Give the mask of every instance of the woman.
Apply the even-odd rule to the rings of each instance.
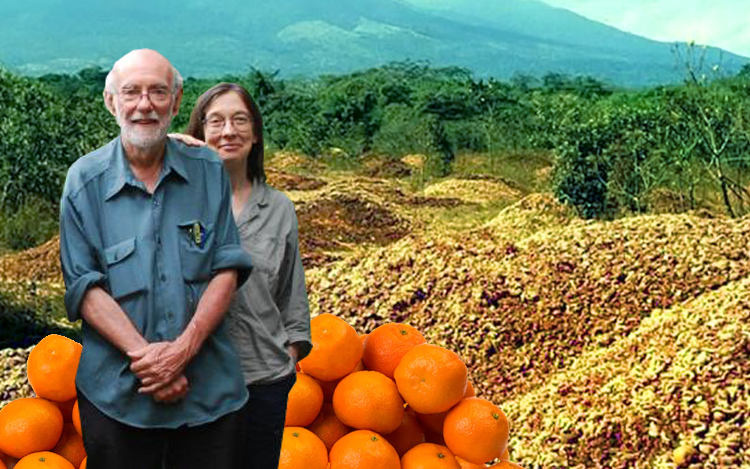
[[[285,419],[288,394],[296,379],[295,364],[311,351],[309,304],[306,291],[304,273],[299,250],[297,220],[293,204],[287,196],[265,183],[262,117],[257,105],[243,86],[221,82],[200,96],[191,114],[186,133],[205,142],[219,154],[228,172],[232,188],[232,208],[243,246],[251,254],[254,267],[248,280],[238,289],[227,313],[231,337],[241,360],[244,378],[251,397],[243,410],[248,431],[239,446],[246,456],[242,462],[244,468],[276,468],[278,464]]]

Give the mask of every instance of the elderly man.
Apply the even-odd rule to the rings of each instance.
[[[62,267],[66,286],[65,303],[70,321],[82,319],[83,350],[76,379],[84,441],[90,469],[148,468],[230,468],[234,455],[226,444],[238,427],[238,411],[248,399],[237,359],[222,319],[235,288],[246,279],[251,266],[249,256],[242,250],[232,214],[229,180],[218,157],[206,148],[189,148],[167,138],[166,132],[182,98],[182,79],[169,62],[154,50],[136,50],[116,62],[105,83],[104,101],[121,128],[121,135],[103,147],[79,159],[69,169],[61,202],[60,235]]]

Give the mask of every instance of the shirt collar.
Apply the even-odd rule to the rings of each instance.
[[[134,177],[130,168],[126,161],[124,151],[119,135],[111,144],[113,148],[111,154],[108,169],[107,187],[105,195],[105,201],[111,198],[123,189],[126,183],[134,185]]]
[[[181,177],[185,182],[189,182],[188,172],[185,167],[184,157],[181,153],[174,140],[175,139],[168,138],[167,140],[164,163],[166,171],[164,172],[165,176],[169,171],[173,171]]]
[[[253,183],[250,197],[249,202],[252,205],[259,205],[263,206],[267,205],[267,191],[266,182],[258,181]]]
[[[267,196],[268,190],[265,182],[260,181],[253,183],[250,196],[246,204],[237,221],[238,226],[252,219],[259,214],[261,206],[266,206],[268,203]]]
[[[131,169],[127,161],[120,137],[119,136],[112,142],[113,148],[109,163],[107,190],[106,188],[105,200],[109,200],[122,190],[126,184],[133,186],[139,186]],[[161,179],[165,178],[172,172],[178,175],[188,183],[189,180],[183,159],[171,139],[167,139]]]

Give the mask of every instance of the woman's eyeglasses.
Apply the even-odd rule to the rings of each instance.
[[[241,132],[249,130],[251,127],[252,122],[249,115],[244,114],[237,114],[228,119],[236,130]],[[226,124],[227,119],[221,116],[211,116],[202,120],[207,130],[215,132],[223,130]]]

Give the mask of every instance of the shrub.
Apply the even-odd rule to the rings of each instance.
[[[31,197],[21,204],[19,209],[15,211],[7,208],[2,211],[0,227],[0,244],[14,250],[24,250],[38,245],[46,241],[59,231],[57,205],[36,197]]]

